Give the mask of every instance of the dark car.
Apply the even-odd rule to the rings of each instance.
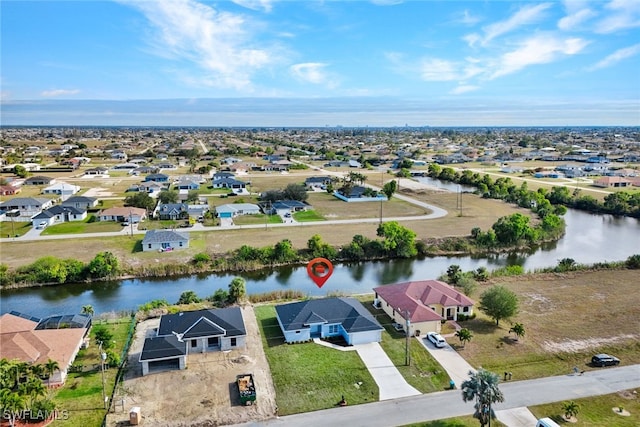
[[[591,361],[593,366],[603,367],[606,366],[612,366],[617,365],[621,362],[619,359],[613,356],[606,354],[598,354],[593,356]]]

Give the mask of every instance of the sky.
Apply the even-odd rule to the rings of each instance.
[[[640,0],[469,1],[421,1],[371,0],[367,1],[261,0],[117,0],[47,1],[1,0],[0,125],[311,126],[640,126]]]

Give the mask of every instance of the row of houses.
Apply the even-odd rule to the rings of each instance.
[[[173,369],[186,369],[188,354],[231,350],[245,347],[247,333],[241,310],[237,306],[223,309],[209,309],[163,315],[155,334],[145,340],[139,359],[142,366],[143,375]],[[373,315],[357,299],[349,297],[332,297],[282,304],[275,307],[277,321],[286,343],[307,342],[314,339],[339,339],[349,346],[381,341],[383,328]],[[423,335],[431,331],[439,332],[443,320],[457,320],[459,314],[472,315],[475,302],[446,283],[435,280],[423,280],[386,285],[375,288],[374,307],[383,311],[398,324],[409,325],[408,335]]]

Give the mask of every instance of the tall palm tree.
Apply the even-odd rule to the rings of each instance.
[[[472,339],[473,335],[473,334],[469,329],[465,328],[461,328],[460,330],[456,331],[455,336],[458,337],[463,347],[465,347],[466,343],[467,342],[468,342]]]
[[[48,374],[48,384],[50,387],[51,383],[51,379],[55,371],[60,369],[60,367],[57,361],[50,359],[49,358],[45,365],[46,370]]]
[[[494,403],[504,401],[504,397],[498,386],[499,380],[499,376],[492,372],[481,369],[477,371],[469,371],[470,378],[464,381],[461,385],[463,401],[466,402],[471,401],[475,401],[474,407],[475,409],[474,418],[478,419],[482,427],[488,424],[490,425],[490,420],[495,417],[491,405]]]
[[[0,390],[11,389],[15,386],[16,382],[17,382],[16,377],[17,372],[14,366],[15,362],[4,358],[0,360]]]

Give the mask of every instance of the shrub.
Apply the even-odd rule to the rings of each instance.
[[[629,257],[625,262],[625,266],[630,269],[640,269],[640,254],[636,254]]]

